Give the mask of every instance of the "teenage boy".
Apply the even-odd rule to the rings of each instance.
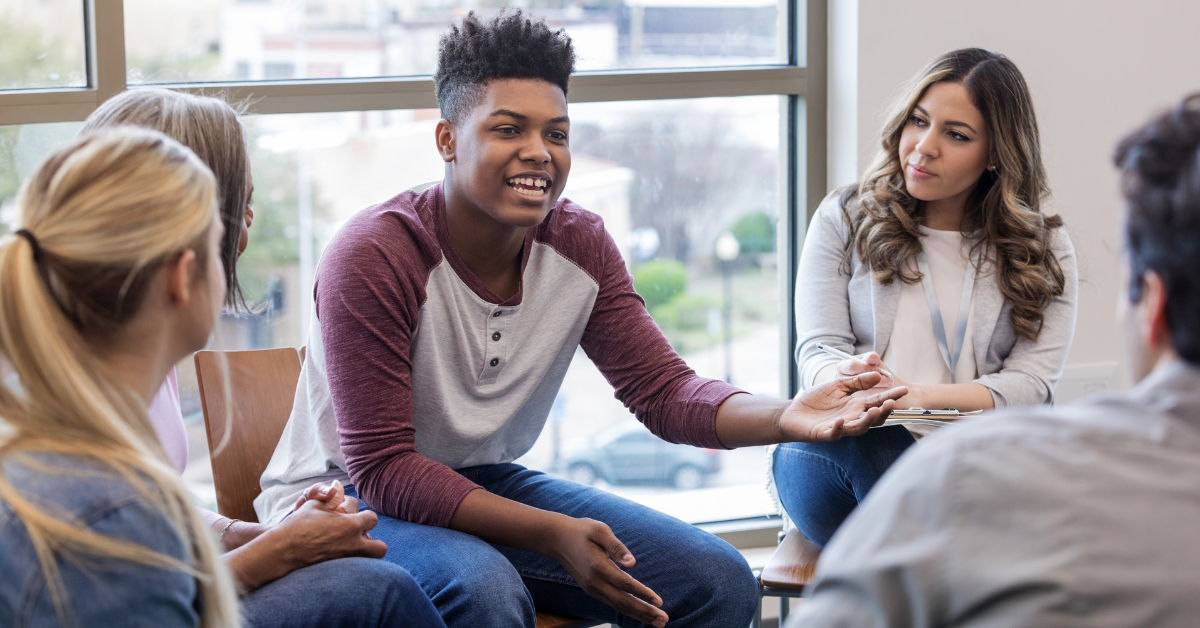
[[[749,623],[757,601],[756,584],[743,558],[726,543],[677,520],[612,495],[511,464],[537,440],[576,348],[581,345],[630,409],[656,434],[670,441],[715,448],[836,438],[878,425],[903,389],[873,395],[866,391],[879,377],[837,383],[790,402],[753,397],[725,384],[697,377],[671,349],[648,315],[615,245],[597,216],[560,197],[571,165],[566,93],[575,58],[570,39],[517,11],[484,23],[471,14],[441,40],[436,86],[442,117],[436,128],[436,144],[446,164],[444,181],[364,210],[344,226],[325,252],[315,286],[317,314],[292,417],[263,480],[264,493],[255,503],[263,520],[282,518],[313,479],[340,479],[380,516],[372,535],[391,547],[386,559],[402,565],[418,579],[451,627],[534,626],[534,607],[623,624],[740,627]]]
[[[943,431],[903,456],[835,535],[822,556],[812,594],[790,626],[1196,626],[1200,615],[1200,538],[1195,531],[1200,518],[1200,266],[1200,95],[1195,95],[1123,140],[1116,153],[1125,202],[1125,289],[1119,305],[1128,365],[1138,384],[1129,395],[1099,398],[1056,410],[1020,410]]]

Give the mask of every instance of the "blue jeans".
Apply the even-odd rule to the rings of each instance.
[[[827,443],[789,443],[778,446],[773,454],[772,471],[777,491],[784,509],[800,531],[812,542],[823,547],[842,523],[866,496],[876,482],[915,440],[902,425],[869,429],[865,434]]]
[[[591,518],[607,524],[638,560],[630,575],[656,592],[662,599],[672,627],[740,627],[748,625],[757,606],[757,584],[744,558],[727,543],[686,523],[603,491],[557,478],[513,464],[495,464],[457,470],[493,494],[534,507],[578,518]],[[625,627],[644,626],[584,593],[560,564],[541,555],[488,543],[475,536],[448,529],[412,523],[380,514],[378,526],[370,533],[390,546],[386,559],[403,567],[420,583],[450,628],[535,627],[535,609],[594,619]],[[356,495],[352,487],[347,487],[347,494]]]
[[[411,575],[397,565],[381,560],[366,558],[343,558],[319,563],[293,572],[243,597],[240,605],[246,625],[251,628],[284,628],[309,626],[324,628],[361,628],[379,627],[444,628],[444,624],[432,603]]]

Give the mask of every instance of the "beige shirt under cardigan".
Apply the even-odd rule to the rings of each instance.
[[[838,201],[838,192],[833,192],[821,203],[808,229],[798,269],[795,307],[798,338],[796,354],[803,389],[812,386],[819,371],[838,360],[816,349],[818,342],[855,354],[873,351],[881,355],[888,352],[903,284],[899,279],[887,287],[876,281],[855,252],[850,258],[850,275],[844,273],[844,257],[851,233]],[[1037,342],[1016,335],[1010,320],[1011,307],[1000,292],[991,262],[985,261],[975,281],[971,342],[978,376],[974,381],[990,389],[996,407],[1052,404],[1055,387],[1062,374],[1074,332],[1077,305],[1078,277],[1074,249],[1064,229],[1057,230],[1053,248],[1065,276],[1064,294],[1054,297],[1044,313],[1044,323]]]
[[[924,282],[902,283],[891,340],[881,357],[890,370],[902,381],[925,384],[945,384],[971,382],[978,376],[973,345],[973,317],[969,308],[963,345],[953,376],[940,351],[925,293]],[[932,282],[951,355],[956,351],[958,321],[964,281],[970,264],[971,242],[958,231],[933,230],[921,227],[921,244],[927,258]],[[917,270],[916,259],[909,259],[911,269]]]

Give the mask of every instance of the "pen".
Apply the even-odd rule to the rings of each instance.
[[[816,348],[821,351],[844,360],[847,359],[855,359],[855,356],[852,355],[840,350],[821,343],[817,343]],[[895,379],[894,375],[886,369],[881,368],[879,372],[883,375],[890,378]]]

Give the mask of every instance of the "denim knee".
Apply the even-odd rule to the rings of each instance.
[[[433,596],[434,602],[440,610],[447,626],[451,628],[508,628],[518,626],[534,628],[536,617],[533,600],[520,575],[507,559],[489,546],[488,550],[470,558],[470,568],[460,570]]]
[[[323,628],[418,627],[442,628],[443,624],[432,602],[410,574],[401,567],[375,559],[365,558],[342,558],[315,564],[295,571],[243,597],[241,605],[245,624],[257,628],[302,628],[310,626]]]
[[[870,430],[866,434],[823,443],[789,443],[781,445],[775,450],[772,460],[772,473],[779,499],[788,515],[806,537],[823,547],[876,482],[905,450],[916,442],[903,426],[889,426]]]
[[[880,475],[909,447],[916,441],[904,426],[893,425],[879,428],[874,428],[861,435],[845,437],[833,442],[803,442],[782,444],[779,448],[784,448],[810,452],[852,472],[861,470]]]
[[[414,577],[401,567],[381,560],[366,558],[346,558],[341,560],[354,562],[360,576],[356,583],[357,591],[352,597],[378,608],[380,613],[380,626],[398,627],[403,626],[444,628],[444,624],[433,604]]]
[[[758,589],[756,581],[744,557],[726,542],[713,537],[712,542],[688,547],[692,559],[681,564],[687,567],[676,574],[681,584],[686,583],[686,592],[673,603],[668,597],[672,592],[677,596],[683,591],[658,591],[664,598],[664,608],[671,617],[670,626],[744,626],[749,624],[756,610],[758,601]]]
[[[720,614],[723,620],[713,625],[723,625],[738,626],[747,624],[753,617],[757,607],[759,598],[757,582],[745,558],[731,546],[723,542],[724,547],[719,556],[712,556],[708,558],[713,566],[713,572],[710,582],[714,589],[712,593],[714,599],[722,610]]]

